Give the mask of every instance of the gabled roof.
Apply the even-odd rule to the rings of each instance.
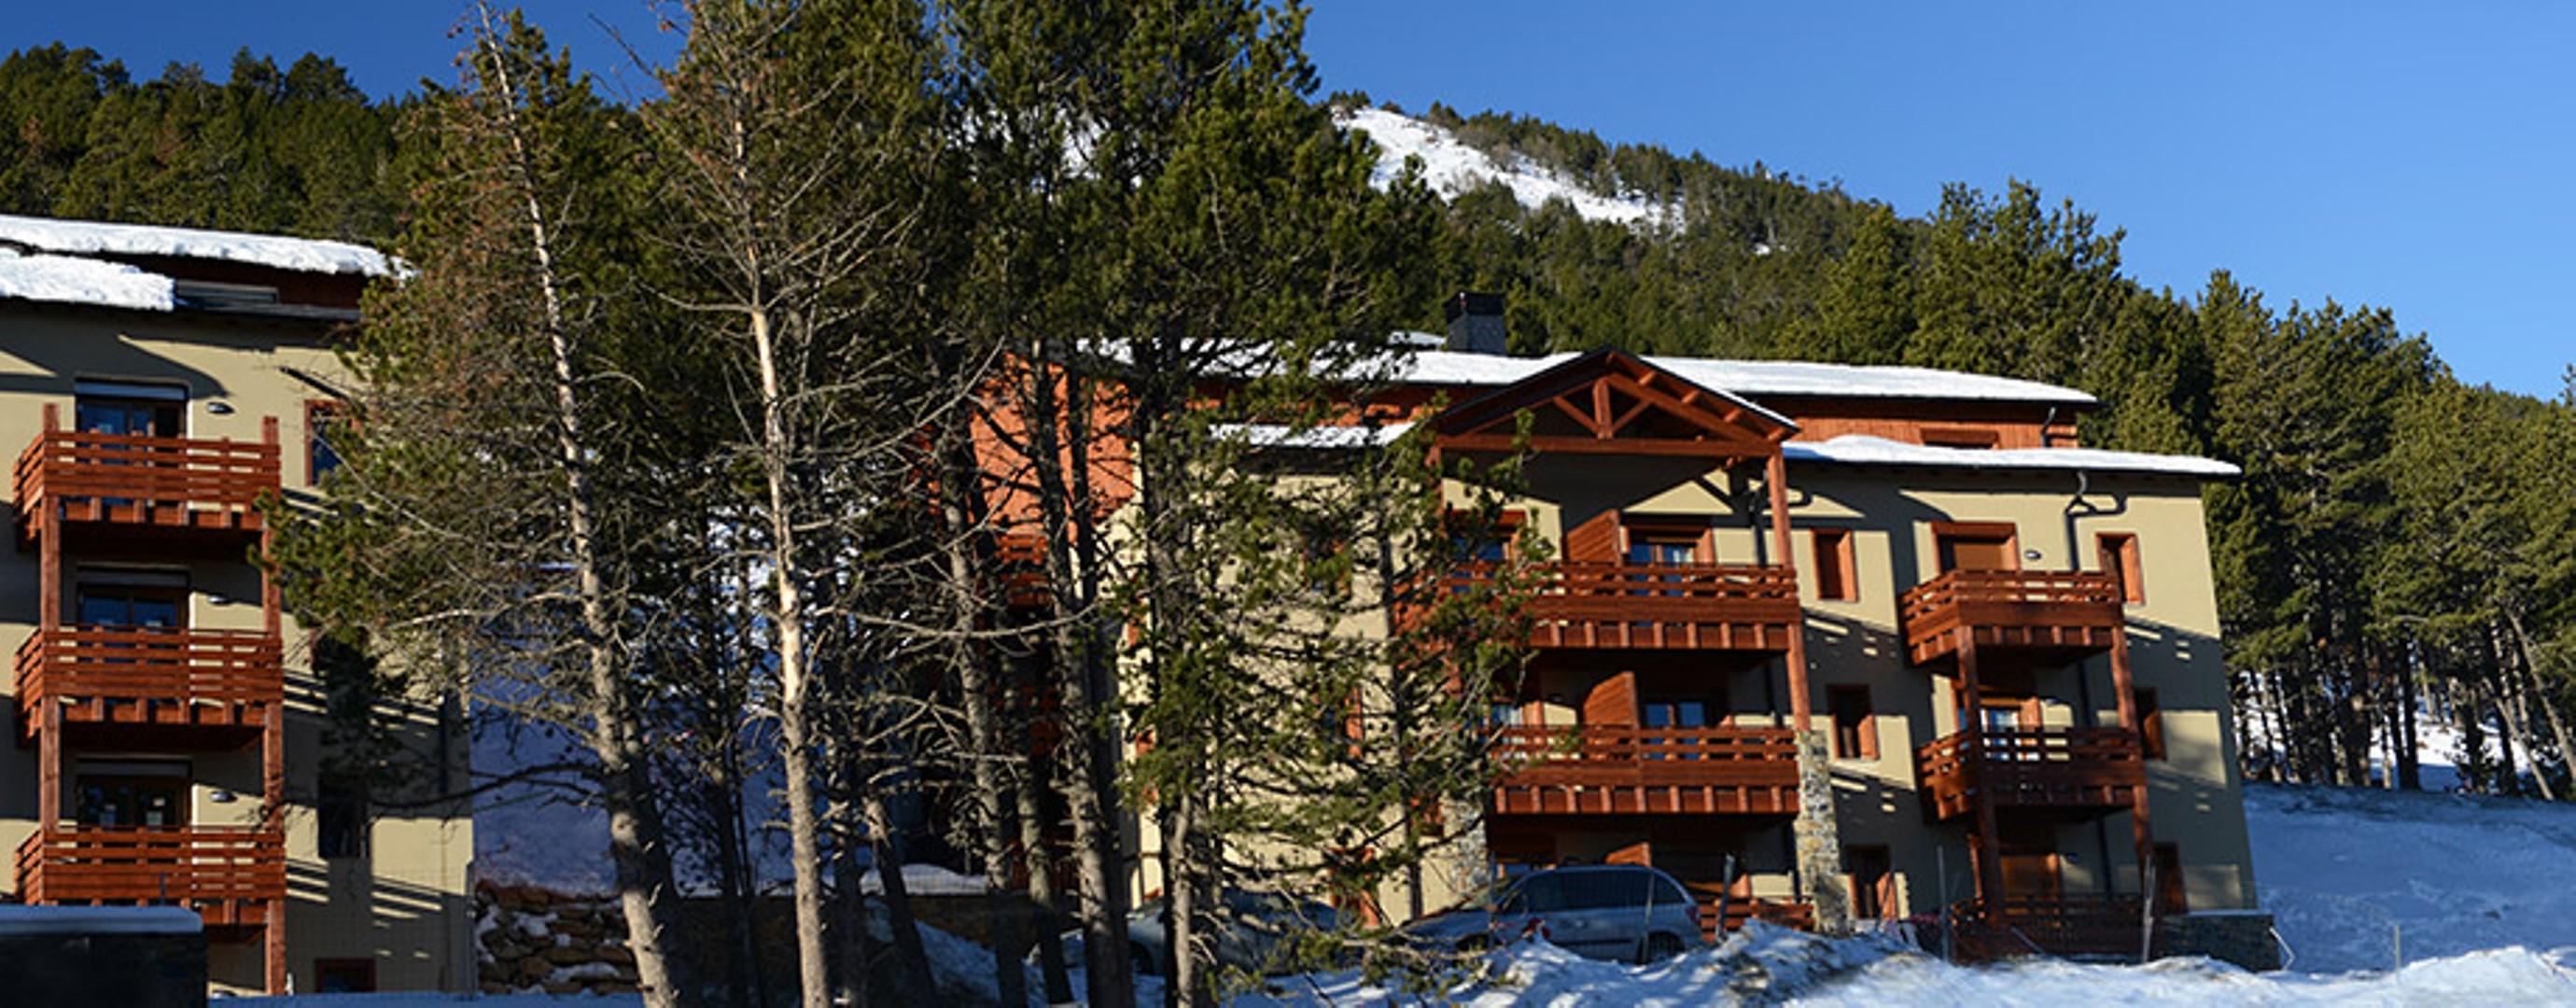
[[[345,242],[187,228],[147,226],[0,214],[0,244],[37,252],[76,255],[140,256],[223,261],[306,273],[355,274],[374,277],[391,276],[394,268],[383,252]]]
[[[1796,361],[1743,360],[1649,355],[1640,359],[1701,385],[1746,396],[1809,396],[1866,399],[1933,400],[2026,403],[2084,408],[2099,405],[2095,397],[2080,390],[2039,382],[1989,375],[1906,366],[1851,365]],[[1496,386],[1509,384],[1578,356],[1565,352],[1530,358],[1509,357],[1406,345],[1396,375],[1408,384],[1443,386]]]
[[[1544,452],[1681,455],[1742,458],[1770,455],[1797,430],[1793,421],[1730,392],[1712,389],[1623,351],[1604,349],[1565,359],[1503,387],[1447,409],[1432,421],[1441,446],[1465,450],[1510,450],[1516,442],[1519,415],[1525,411],[1532,417],[1530,448]]]

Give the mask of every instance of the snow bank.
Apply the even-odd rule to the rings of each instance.
[[[1477,1008],[1502,1008],[1516,1005],[1575,1006],[1613,1004],[1663,1008],[1717,1004],[1768,1003],[1890,956],[1907,954],[1909,946],[1886,934],[1831,940],[1755,921],[1720,946],[1703,946],[1659,963],[1637,966],[1585,958],[1538,938],[1520,942],[1493,952],[1483,979],[1468,981],[1447,992],[1452,1001]],[[1305,1005],[1364,1006],[1421,1003],[1421,997],[1361,982],[1357,974],[1348,971],[1272,981],[1273,993],[1237,999],[1236,1006]]]
[[[105,223],[7,215],[0,215],[0,244],[13,244],[56,253],[158,256],[219,260],[305,272],[386,276],[392,272],[387,257],[372,248],[342,242],[195,229]]]
[[[2242,471],[2232,464],[2206,458],[2077,448],[2027,449],[1965,449],[1927,446],[1862,435],[1844,435],[1822,442],[1790,441],[1783,446],[1788,460],[1854,464],[1899,465],[1988,469],[2040,469],[2097,472],[2139,472],[2230,479]]]
[[[2576,946],[2576,868],[2576,807],[2524,800],[2463,795],[2255,785],[2245,789],[2257,891],[2291,953],[2290,970],[2317,973],[2390,968],[2393,963],[2518,946],[2543,949]]]
[[[2044,1008],[2089,1004],[2152,1005],[2414,1005],[2504,1003],[2565,1003],[2576,998],[2576,950],[2549,955],[2510,949],[2418,963],[2394,974],[2359,974],[2323,977],[2288,973],[2256,974],[2205,959],[2170,959],[2143,966],[2096,966],[2044,959],[1977,968],[1956,967],[1919,954],[1892,956],[1788,999],[1789,1005],[1864,1008],[1893,1004],[1938,1004]]]
[[[211,1003],[224,1008],[457,1008],[464,1005],[473,1008],[625,1008],[642,1005],[641,995],[569,995],[529,994],[479,995],[409,992],[393,993],[264,996],[218,999]]]
[[[1505,185],[1522,205],[1536,208],[1556,199],[1566,200],[1583,219],[1631,224],[1661,222],[1671,213],[1667,207],[1639,196],[1607,197],[1594,193],[1559,173],[1520,157],[1507,164],[1462,142],[1444,128],[1382,108],[1356,108],[1337,116],[1342,126],[1367,133],[1383,152],[1372,179],[1384,187],[1400,174],[1410,156],[1422,159],[1424,183],[1446,200],[1493,182]]]
[[[172,279],[125,264],[52,255],[26,255],[7,248],[0,248],[0,298],[161,311],[171,311],[175,305]]]

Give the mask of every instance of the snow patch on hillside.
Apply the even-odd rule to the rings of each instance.
[[[1565,200],[1584,219],[1631,224],[1663,224],[1671,212],[1669,207],[1636,196],[1608,197],[1595,193],[1557,172],[1518,156],[1506,163],[1462,142],[1444,128],[1387,109],[1362,107],[1338,114],[1341,125],[1367,133],[1383,152],[1373,180],[1382,187],[1392,182],[1402,171],[1409,156],[1422,159],[1424,182],[1445,200],[1490,183],[1504,184],[1522,205],[1535,209],[1557,199]]]
[[[2517,946],[2538,949],[2576,948],[2576,889],[2565,882],[2576,875],[2576,806],[2457,794],[2255,785],[2245,789],[2257,891],[2292,955],[2290,970],[2309,973],[2388,969],[2397,963]]]

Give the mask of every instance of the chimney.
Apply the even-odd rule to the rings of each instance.
[[[1449,299],[1444,309],[1447,323],[1445,348],[1453,351],[1501,356],[1506,353],[1506,336],[1503,295],[1488,293],[1460,293]]]

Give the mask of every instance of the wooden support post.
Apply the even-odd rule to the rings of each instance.
[[[2154,847],[2150,816],[2150,795],[2143,771],[2144,743],[2143,730],[2136,704],[2136,693],[2124,626],[2112,628],[2110,658],[2121,726],[2130,733],[2132,742],[2137,746],[2142,764],[2141,784],[2134,793],[2132,807],[2133,832],[2142,896],[2151,906],[2156,894],[2147,887],[2154,855]]]
[[[288,979],[284,926],[286,902],[282,893],[279,898],[267,901],[262,937],[264,960],[264,978],[266,993],[270,995],[283,995],[287,993]]]
[[[1956,632],[1961,702],[1959,706],[1965,768],[1970,800],[1976,816],[1971,852],[1976,874],[1976,888],[1982,909],[1997,918],[2004,891],[1997,820],[1991,794],[1981,777],[1986,754],[1982,739],[1981,687],[1979,682],[1978,657],[1973,628],[1962,625]]]
[[[34,502],[34,532],[38,540],[39,564],[39,608],[37,633],[40,638],[51,637],[61,628],[62,614],[61,530],[56,520],[55,503],[48,495]],[[39,735],[39,779],[38,825],[39,831],[57,829],[61,822],[62,770],[61,708],[57,698],[48,695],[39,709],[36,729]],[[60,429],[59,405],[47,402],[43,408],[43,425],[46,436]],[[24,509],[29,502],[19,502]]]
[[[1776,445],[1766,460],[1766,474],[1773,545],[1773,564],[1789,572],[1793,583],[1797,581],[1790,522],[1784,457]],[[1791,696],[1794,728],[1801,733],[1811,730],[1812,710],[1803,632],[1803,610],[1802,606],[1800,617],[1791,627],[1787,639],[1787,674]]]

